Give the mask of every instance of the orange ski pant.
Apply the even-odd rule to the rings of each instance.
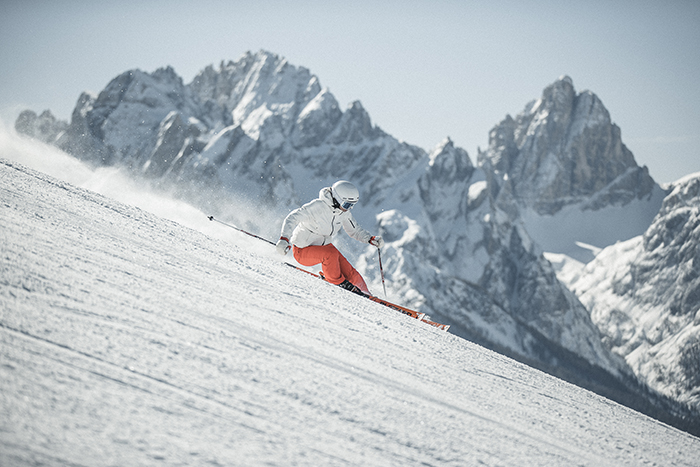
[[[365,293],[369,294],[368,288],[362,276],[358,273],[344,256],[331,244],[320,246],[311,246],[300,248],[294,246],[293,251],[294,257],[299,264],[310,267],[320,263],[326,280],[331,283],[337,285],[341,283],[346,279]]]

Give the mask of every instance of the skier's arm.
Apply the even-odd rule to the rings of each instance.
[[[353,238],[361,242],[365,243],[369,243],[372,237],[370,233],[360,226],[358,222],[354,218],[351,214],[343,221],[343,226],[347,234]]]
[[[299,223],[302,216],[302,208],[297,208],[289,213],[284,220],[282,225],[280,237],[286,239],[288,242],[291,237],[294,230]]]
[[[374,236],[359,225],[352,215],[349,215],[345,220],[343,225],[348,235],[363,243],[368,243],[379,248],[383,248],[384,242],[381,236]]]
[[[276,244],[277,251],[282,255],[286,255],[291,248],[291,238],[295,228],[301,221],[305,214],[304,211],[304,206],[303,206],[294,210],[288,214],[283,222],[280,237]]]
[[[290,237],[291,239],[291,233],[286,233],[287,231],[292,232],[296,226],[294,222],[293,217],[290,221],[290,215],[294,213],[296,210],[289,213],[283,222],[283,224],[281,232],[280,237],[276,244],[276,248],[279,254],[286,255],[291,248]]]
[[[295,229],[300,223],[304,222],[309,225],[314,225],[315,223],[312,208],[313,210],[314,200],[290,212],[283,221],[280,237],[288,240],[291,239]]]

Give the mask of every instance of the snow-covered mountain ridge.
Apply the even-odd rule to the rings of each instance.
[[[0,202],[3,265],[0,274],[0,459],[2,465],[370,465],[587,465],[694,465],[700,454],[700,440],[608,400],[464,340],[413,320],[286,267],[260,242],[209,223],[210,236],[0,158]]]
[[[607,344],[617,353],[624,356],[637,375],[642,376],[648,385],[669,396],[696,406],[700,406],[700,279],[700,174],[692,174],[674,183],[671,193],[666,197],[659,213],[645,233],[630,240],[607,247],[579,272],[568,278],[569,285],[591,312],[592,318],[602,332]]]
[[[397,140],[374,125],[358,101],[341,111],[335,99],[310,72],[266,51],[206,69],[186,85],[170,67],[150,74],[135,69],[116,77],[98,96],[81,95],[70,124],[53,121],[49,114],[22,113],[16,129],[51,143],[92,164],[124,167],[155,180],[199,207],[275,239],[286,211],[316,196],[319,188],[343,177],[359,185],[363,198],[354,213],[367,228],[379,231],[388,241],[385,254],[388,296],[451,324],[454,332],[556,374],[623,400],[636,390],[629,366],[601,342],[600,332],[577,297],[558,281],[554,270],[541,252],[555,251],[547,241],[556,237],[566,251],[579,240],[600,247],[641,234],[658,210],[663,194],[643,168],[637,166],[602,104],[590,91],[577,95],[569,78],[561,77],[516,119],[508,119],[492,132],[489,148],[474,167],[467,153],[448,138],[430,152]],[[535,227],[549,221],[557,225],[563,215],[576,219],[583,213],[618,221],[606,229],[608,237],[581,238],[577,221],[566,235],[534,236]],[[342,245],[376,291],[381,289],[375,251],[348,243]],[[241,207],[251,202],[258,207],[253,215],[246,214]],[[623,220],[643,214],[642,221],[634,225]]]

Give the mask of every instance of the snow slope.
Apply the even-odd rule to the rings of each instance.
[[[425,465],[695,465],[700,457],[700,440],[598,396],[286,267],[267,245],[233,231],[219,230],[211,236],[5,159],[0,159],[0,256],[0,465]],[[217,229],[202,216],[206,229]]]

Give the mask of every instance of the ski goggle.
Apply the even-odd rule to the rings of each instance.
[[[344,201],[340,206],[345,210],[350,210],[356,203],[356,201]]]
[[[346,211],[351,209],[355,205],[357,201],[344,201],[341,205],[338,201],[334,196],[332,199],[335,208],[341,208]]]

